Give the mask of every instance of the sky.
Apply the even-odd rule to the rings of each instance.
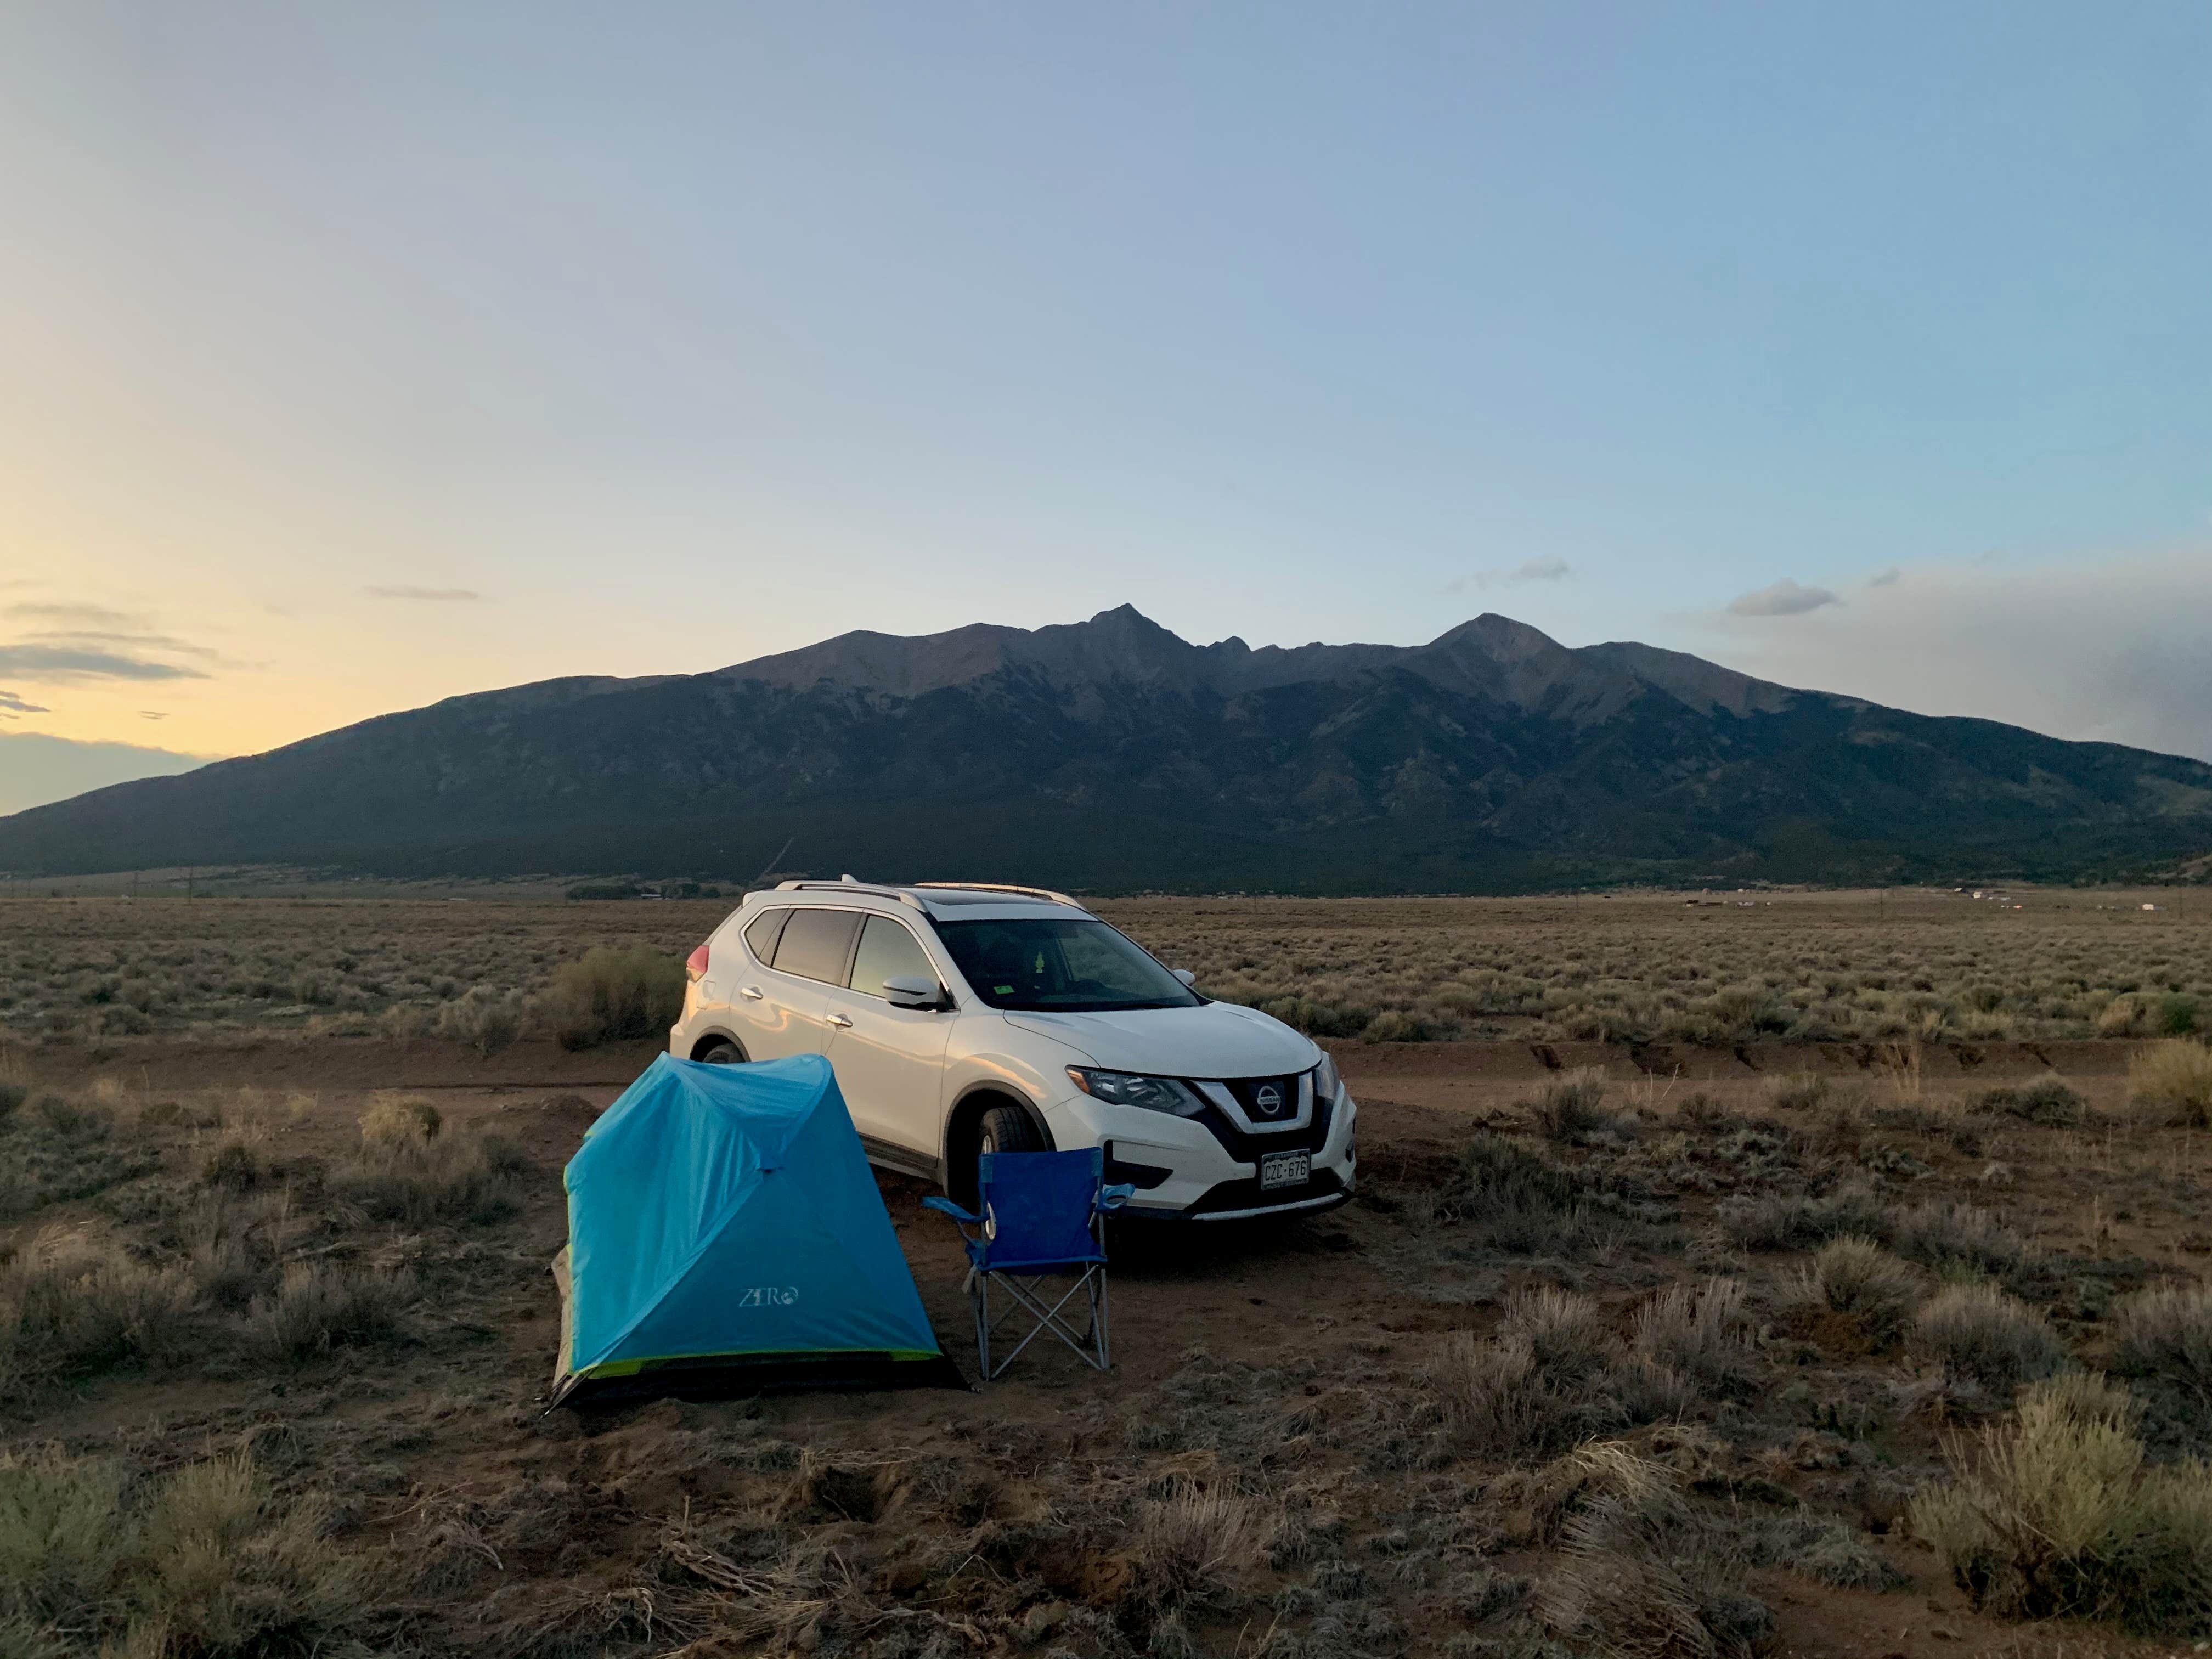
[[[1126,602],[1192,640],[1420,641],[1495,610],[1573,644],[1642,639],[1798,685],[2212,757],[2212,9],[2191,3],[1347,5],[131,5],[21,0],[0,19],[0,811],[470,691],[559,675],[701,672],[844,632],[1068,622]]]

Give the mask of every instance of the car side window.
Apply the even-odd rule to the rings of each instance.
[[[793,908],[778,941],[773,965],[778,971],[840,986],[845,983],[847,962],[853,939],[861,918],[858,912],[828,908]]]
[[[884,981],[891,977],[913,976],[936,983],[939,976],[936,968],[913,934],[904,926],[885,916],[870,915],[864,923],[849,981],[849,988],[881,998]]]
[[[765,911],[744,929],[744,938],[754,957],[763,964],[773,965],[779,936],[791,913],[788,908],[776,908]]]

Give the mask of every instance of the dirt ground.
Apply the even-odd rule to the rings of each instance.
[[[1937,1045],[1910,1057],[1842,1044],[1674,1052],[1590,1043],[1340,1044],[1361,1115],[1362,1194],[1351,1206],[1304,1222],[1121,1231],[1112,1245],[1115,1368],[1102,1376],[1042,1346],[981,1390],[798,1395],[544,1413],[559,1317],[547,1265],[566,1231],[560,1170],[585,1128],[652,1055],[649,1044],[570,1054],[526,1042],[487,1060],[454,1044],[359,1040],[217,1046],[147,1042],[32,1050],[9,1061],[33,1088],[102,1103],[160,1164],[140,1186],[202,1181],[243,1097],[260,1168],[298,1170],[349,1156],[362,1113],[392,1090],[434,1101],[448,1137],[494,1130],[522,1150],[520,1211],[490,1225],[403,1225],[339,1249],[416,1273],[430,1292],[404,1339],[270,1369],[236,1364],[82,1377],[15,1403],[7,1435],[166,1468],[218,1447],[251,1447],[286,1491],[322,1494],[337,1545],[380,1563],[350,1638],[374,1653],[647,1654],[814,1650],[998,1651],[1285,1654],[1559,1652],[1515,1607],[1522,1579],[1540,1587],[1560,1546],[1516,1465],[1454,1430],[1432,1380],[1455,1344],[1491,1336],[1519,1291],[1555,1285],[1594,1298],[1619,1330],[1664,1285],[1734,1274],[1760,1300],[1805,1262],[1803,1250],[1745,1251],[1716,1231],[1717,1206],[1761,1185],[1698,1138],[1784,1118],[1776,1079],[1826,1076],[1850,1103],[1844,1157],[1887,1199],[1971,1200],[2057,1263],[2046,1311],[2078,1354],[2094,1358],[2104,1299],[2154,1282],[2196,1283],[2209,1251],[2205,1133],[2148,1121],[2126,1101],[2126,1044]],[[1761,1318],[1752,1388],[1613,1436],[1695,1487],[1725,1527],[1802,1515],[1837,1517],[1897,1589],[1842,1588],[1782,1561],[1748,1565],[1742,1588],[1771,1611],[1759,1650],[1802,1656],[2109,1654],[2186,1650],[2070,1621],[2022,1625],[1978,1613],[1900,1522],[1905,1494],[1940,1468],[1940,1441],[2002,1406],[1929,1388],[1924,1362],[1860,1330],[1795,1327],[1769,1309]],[[1473,1135],[1528,1131],[1533,1093],[1583,1066],[1605,1066],[1622,1136],[1553,1153],[1565,1166],[1641,1157],[1641,1223],[1591,1249],[1524,1251],[1458,1245],[1432,1205]],[[1136,1616],[1151,1528],[1172,1494],[1236,1491],[1288,1529],[1198,1590]],[[974,1373],[959,1243],[914,1181],[884,1176],[883,1195],[945,1351]],[[718,1630],[714,1607],[762,1598],[803,1546],[836,1563],[858,1622],[823,1613]],[[125,1227],[149,1211],[129,1183],[20,1216],[0,1236],[10,1255],[61,1230]],[[2056,1075],[2087,1102],[2072,1126],[1969,1112],[1980,1091]],[[757,1569],[738,1547],[746,1526],[775,1533]],[[1779,1136],[1818,1139],[1811,1109]]]

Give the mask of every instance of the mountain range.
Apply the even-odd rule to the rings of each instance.
[[[1191,645],[1128,607],[1035,631],[980,624],[919,638],[860,632],[702,675],[564,678],[450,699],[173,777],[147,778],[0,818],[0,868],[52,874],[194,864],[285,863],[413,876],[615,872],[745,877],[767,863],[820,873],[1004,879],[1103,890],[1509,891],[1621,882],[1882,881],[2141,876],[2212,850],[2212,765],[2111,744],[2063,741],[1994,721],[1930,717],[1752,678],[1692,656],[1629,642],[1570,648],[1509,617],[1484,614],[1419,647]]]

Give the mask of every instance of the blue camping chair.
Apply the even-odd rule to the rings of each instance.
[[[1066,1152],[983,1153],[978,1160],[978,1212],[973,1213],[944,1197],[927,1196],[924,1206],[950,1215],[961,1227],[970,1265],[966,1285],[974,1308],[980,1368],[986,1380],[1000,1376],[1038,1333],[1048,1329],[1095,1370],[1110,1366],[1103,1220],[1107,1212],[1122,1206],[1134,1190],[1131,1185],[1103,1185],[1102,1148]],[[991,1338],[1003,1321],[1024,1309],[1036,1317],[1036,1326],[994,1367],[990,1354]],[[1087,1293],[1090,1316],[1088,1329],[1079,1333],[1060,1312],[1079,1293]],[[1037,1288],[1048,1276],[1073,1273],[1076,1281],[1048,1308]],[[1014,1303],[994,1316],[990,1305],[990,1285],[995,1280]]]

